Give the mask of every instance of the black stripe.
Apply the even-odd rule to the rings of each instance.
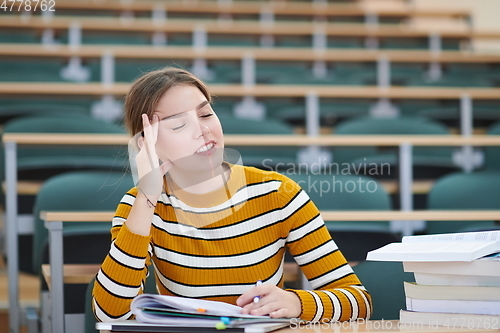
[[[319,230],[324,227],[324,224],[322,224],[315,229],[311,230],[305,234],[304,234],[299,238],[289,241],[287,241],[287,244],[290,244],[296,242],[313,233]],[[304,226],[311,222],[319,216],[319,214],[315,216],[315,217],[308,221],[304,224],[301,226]]]
[[[330,239],[327,240],[323,243],[319,244],[319,245],[309,249],[304,252],[297,254],[293,255],[296,256],[301,256],[308,253],[313,251],[321,247],[331,241],[334,242]]]
[[[105,316],[111,317],[109,318],[117,319],[125,315],[127,313],[121,314],[123,315],[114,316],[105,311],[100,305],[95,298],[93,298],[95,302],[101,311],[107,315]],[[97,319],[98,317],[95,310],[94,309],[94,314]],[[132,315],[132,314],[127,318],[130,319]]]
[[[276,192],[278,191],[279,187],[277,189],[271,190],[261,194],[250,197],[242,198],[242,200],[235,204],[232,204],[224,208],[216,210],[212,210],[205,212],[196,212],[192,210],[185,210],[179,207],[174,207],[170,204],[174,210],[181,210],[182,212],[199,215],[211,214],[216,213],[230,209],[234,208],[236,205],[240,205],[252,200],[260,198]],[[238,194],[243,188],[248,188],[252,186],[256,186],[262,184],[274,182],[281,182],[274,180],[264,182],[256,183],[245,186],[239,189],[236,193],[231,196],[231,198]],[[183,202],[174,195],[166,195],[170,201],[170,197],[174,197],[177,201]]]
[[[146,259],[146,256],[142,257],[140,256],[135,256],[128,253],[123,250],[117,245],[116,246],[116,242],[113,242],[112,246],[113,246],[121,252],[126,255],[130,257],[143,260]]]
[[[254,281],[247,283],[237,283],[215,284],[186,284],[188,283],[178,281],[168,278],[160,272],[161,276],[170,281],[174,282],[179,285],[190,287],[215,287],[234,286],[243,285],[254,286],[256,281]],[[231,294],[225,294],[223,295],[219,294],[214,295],[206,295],[194,297],[191,298],[202,298],[222,296],[240,296],[240,294],[235,295]],[[268,277],[262,277],[262,282],[268,280],[278,272],[282,266],[281,263],[275,271],[271,273]],[[174,294],[171,290],[167,288],[162,284],[168,291]],[[178,296],[182,296],[187,297],[184,295],[175,294]]]
[[[97,275],[95,281],[97,281],[102,288],[109,294],[116,298],[127,300],[130,300],[134,298],[136,296],[128,297],[127,297],[113,293],[111,290],[107,289],[99,279]],[[112,279],[109,279],[115,282],[116,284],[124,286],[123,284],[117,282]],[[101,270],[102,273],[109,278],[110,277]],[[140,289],[140,285],[138,286]],[[136,288],[138,288],[137,287],[133,287]],[[128,287],[130,286],[125,286]]]
[[[266,244],[262,246],[249,251],[243,252],[239,252],[234,254],[222,255],[212,255],[194,254],[190,254],[178,251],[173,250],[156,244],[153,245],[154,248],[159,248],[163,250],[177,254],[180,254],[186,256],[204,258],[228,258],[237,257],[242,255],[249,254],[253,253],[277,243],[281,240],[285,240],[287,238],[285,237],[282,237],[278,238],[274,241]],[[156,256],[156,251],[155,254]]]
[[[259,265],[266,261],[271,259],[277,255],[280,251],[284,249],[285,248],[281,247],[270,256],[259,261],[248,264],[235,266],[225,267],[227,266],[222,267],[218,266],[219,267],[196,267],[184,265],[161,258],[157,256],[155,257],[160,261],[165,262],[173,265],[179,267],[198,270],[217,270],[232,269],[245,268],[254,266]]]
[[[138,268],[130,266],[127,265],[120,261],[114,257],[109,253],[108,255],[113,261],[121,266],[125,267],[125,268],[137,271],[140,271],[144,269],[144,267]]]

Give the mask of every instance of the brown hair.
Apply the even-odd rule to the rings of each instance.
[[[211,97],[205,84],[198,78],[188,71],[174,67],[166,67],[164,68],[146,73],[134,81],[125,99],[125,111],[124,118],[125,126],[132,137],[143,130],[142,119],[142,114],[146,114],[150,120],[153,114],[160,99],[169,88],[179,85],[191,85],[197,87],[205,96],[210,103]]]

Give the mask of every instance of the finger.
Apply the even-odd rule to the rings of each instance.
[[[142,113],[143,126],[144,136],[144,143],[151,168],[154,169],[159,167],[159,163],[157,160],[155,148],[156,141],[152,126],[147,115]]]
[[[253,304],[253,300],[255,296],[259,296],[262,298],[263,296],[268,294],[272,285],[266,284],[262,284],[262,285],[254,287],[249,290],[243,294],[238,298],[236,302],[238,306],[243,307],[247,305],[248,304]]]
[[[156,143],[158,135],[159,125],[159,118],[157,115],[153,115],[152,120],[151,127],[152,125],[152,131],[154,142]]]
[[[269,315],[274,312],[278,311],[282,308],[278,305],[281,303],[277,302],[270,302],[270,303],[259,305],[261,304],[256,304],[256,308],[252,309],[250,312],[250,314],[258,316],[262,316]]]
[[[279,309],[268,314],[272,318],[284,318],[289,317],[287,309],[283,308]]]

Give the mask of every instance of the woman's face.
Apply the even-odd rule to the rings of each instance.
[[[178,168],[184,171],[210,171],[221,165],[223,155],[224,143],[222,129],[220,122],[204,95],[197,87],[189,85],[178,85],[171,88],[160,98],[154,114],[160,118],[156,148],[158,156],[162,161],[171,160],[174,168]]]

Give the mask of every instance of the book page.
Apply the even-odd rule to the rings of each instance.
[[[500,242],[408,242],[404,243],[393,243],[386,245],[381,248],[368,252],[366,260],[404,261],[471,261],[488,254],[500,251]]]
[[[472,232],[459,233],[437,234],[428,235],[408,236],[403,237],[402,242],[406,243],[413,242],[500,242],[500,230],[493,230],[495,231]]]

